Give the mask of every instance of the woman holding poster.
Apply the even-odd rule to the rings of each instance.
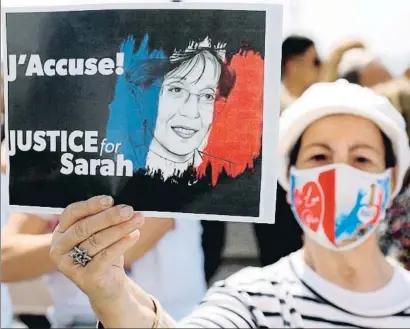
[[[286,327],[309,328],[317,327],[406,328],[410,327],[410,274],[394,261],[384,257],[378,245],[377,232],[386,210],[400,189],[410,160],[409,142],[402,117],[387,99],[365,88],[342,81],[331,83],[319,83],[312,86],[283,113],[280,124],[280,146],[281,158],[279,182],[288,193],[288,198],[295,216],[305,233],[304,245],[302,249],[265,268],[248,268],[213,286],[201,304],[188,317],[176,324],[157,301],[128,279],[124,271],[122,254],[140,238],[137,222],[143,216],[124,205],[114,207],[111,196],[100,196],[70,205],[63,214],[59,225],[54,233],[51,256],[57,267],[87,294],[102,325],[112,328],[152,327],[157,328],[229,328],[279,328]],[[97,246],[89,243],[94,237],[101,241]],[[126,227],[123,223],[135,223]]]

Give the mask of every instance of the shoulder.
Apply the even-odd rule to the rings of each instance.
[[[399,277],[402,281],[401,287],[402,285],[404,289],[406,286],[408,290],[409,288],[409,294],[410,292],[410,271],[404,266],[402,266],[407,264],[402,264],[401,259],[396,259],[401,257],[394,258],[390,256],[389,256],[385,258],[387,259],[387,261],[392,265],[397,275],[396,277]],[[409,261],[409,258],[407,254],[407,261]]]
[[[249,267],[245,268],[234,274],[227,279],[232,282],[248,282],[254,280],[266,280],[270,281],[275,280],[280,280],[286,278],[293,274],[290,263],[290,256],[285,256],[275,263],[264,267]]]
[[[50,227],[51,222],[49,217],[46,216],[27,213],[17,212],[9,212],[6,225],[4,231],[8,233],[4,236],[11,236],[17,234],[32,234],[36,235],[41,234],[48,233],[52,231]]]
[[[298,280],[296,275],[292,270],[289,258],[291,256],[285,256],[277,262],[271,265],[264,267],[248,267],[239,271],[222,281],[217,282],[214,286],[225,287],[245,292],[256,293],[254,292],[266,293],[273,290],[273,287],[277,285],[282,285],[291,282],[296,283]]]
[[[228,305],[238,313],[243,314],[247,313],[251,317],[252,321],[260,327],[279,328],[285,326],[284,316],[284,312],[291,312],[291,304],[287,303],[288,295],[301,289],[300,284],[290,265],[289,256],[283,258],[276,263],[266,267],[247,267],[232,275],[225,280],[216,283],[210,290],[204,301],[212,301],[212,305],[219,304]]]

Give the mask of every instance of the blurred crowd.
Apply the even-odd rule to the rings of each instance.
[[[56,270],[49,257],[52,233],[58,222],[57,217],[8,212],[3,202],[6,191],[4,129],[2,129],[1,168],[2,203],[1,208],[2,237],[1,244],[1,308],[1,328],[10,327],[12,323],[31,328],[94,327],[96,319],[85,295],[72,283]],[[155,295],[175,319],[182,319],[202,298],[208,285],[221,265],[226,239],[226,223],[205,221],[189,222],[176,219],[162,219],[147,222],[143,229],[142,240],[125,256],[128,275],[149,293]],[[325,59],[320,56],[314,40],[299,34],[286,37],[282,42],[281,85],[280,109],[281,113],[314,83],[322,81],[331,82],[341,78],[353,83],[370,88],[387,97],[403,116],[407,124],[407,131],[410,136],[410,67],[399,76],[393,75],[380,59],[367,48],[364,40],[346,40],[337,45]],[[259,256],[258,262],[263,266],[272,264],[288,254],[301,248],[303,235],[286,199],[286,193],[278,184],[275,225],[259,224],[253,225],[258,244]],[[406,269],[410,271],[410,170],[402,189],[389,210],[380,231],[380,245],[384,253],[398,260]],[[45,314],[22,309],[13,309],[6,284],[21,282],[25,288],[15,300],[36,299],[36,288],[29,282],[40,277],[49,293],[51,305]],[[2,128],[4,124],[4,106],[2,106]],[[185,289],[178,289],[179,282],[183,282]]]

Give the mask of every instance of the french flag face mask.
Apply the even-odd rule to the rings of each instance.
[[[384,217],[390,196],[390,181],[391,173],[390,169],[380,174],[369,173],[344,164],[333,164],[310,169],[297,169],[292,167],[290,171],[290,194],[292,211],[305,233],[321,245],[332,250],[342,251],[352,249],[364,242],[378,226],[380,220]]]

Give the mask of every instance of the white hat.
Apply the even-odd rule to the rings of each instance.
[[[343,76],[351,71],[355,70],[359,70],[365,67],[372,62],[378,59],[366,50],[362,48],[354,48],[349,50],[344,53],[338,66],[338,73],[339,77],[343,77]]]
[[[279,133],[279,182],[286,191],[289,186],[288,178],[289,156],[295,144],[309,125],[323,117],[334,114],[352,114],[364,117],[375,123],[387,136],[391,140],[397,163],[397,184],[393,194],[393,198],[400,191],[405,174],[410,165],[410,150],[405,121],[399,112],[389,101],[386,97],[378,95],[370,89],[349,83],[345,80],[339,80],[332,83],[316,83],[307,90],[283,112],[280,120]]]

